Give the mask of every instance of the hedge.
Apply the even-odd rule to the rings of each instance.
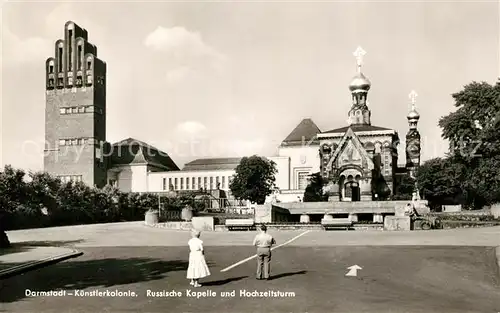
[[[43,172],[29,173],[27,181],[24,171],[7,166],[0,173],[0,230],[8,230],[101,223],[136,221],[143,220],[145,211],[157,208],[160,200],[163,210],[180,210],[188,204],[196,208],[193,197],[188,195],[176,196],[160,196],[150,193],[133,193],[121,192],[115,188],[108,186],[102,189],[90,187],[80,182],[64,182]]]

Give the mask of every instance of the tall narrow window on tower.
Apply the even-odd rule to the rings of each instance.
[[[80,70],[82,69],[82,46],[80,45],[78,45],[77,60],[77,69]]]
[[[68,57],[69,55],[68,62],[68,70],[71,71],[72,69],[73,61],[73,57],[72,44],[73,30],[69,30],[68,33],[69,33],[68,40]]]
[[[58,49],[58,68],[59,72],[63,72],[63,49],[64,48],[60,47]]]
[[[49,65],[49,74],[55,73],[54,72],[54,66],[53,65]]]

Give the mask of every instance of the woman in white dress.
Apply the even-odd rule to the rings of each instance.
[[[209,276],[210,272],[205,260],[204,253],[203,244],[203,240],[199,239],[201,232],[193,229],[192,233],[192,238],[188,242],[190,250],[189,259],[189,264],[187,272],[187,279],[191,280],[190,284],[195,287],[201,287],[201,284],[198,283],[199,279]]]

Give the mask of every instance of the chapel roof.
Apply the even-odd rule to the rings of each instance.
[[[359,124],[354,124],[352,125],[334,129],[324,132],[322,133],[344,133],[346,132],[348,128],[350,128],[355,132],[376,131],[387,130],[391,130],[391,129],[383,127],[371,125]]]
[[[182,170],[183,171],[197,171],[220,170],[232,170],[236,168],[239,164],[242,158],[239,157],[230,157],[226,158],[202,158],[194,160],[190,162],[186,163]]]
[[[317,134],[321,133],[321,131],[317,125],[309,118],[305,118],[298,124],[286,138],[282,141],[281,146],[287,146],[300,145],[304,143],[302,142],[308,143],[315,138]]]

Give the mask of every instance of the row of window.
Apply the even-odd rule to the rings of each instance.
[[[73,107],[68,107],[60,108],[60,114],[62,115],[71,114],[88,113],[92,113],[97,112],[95,113],[103,114],[103,112],[102,108],[94,106],[77,106]]]
[[[228,188],[230,183],[232,179],[232,176],[211,176],[209,177],[191,177],[169,178],[163,178],[163,190],[198,190],[202,188],[205,189],[224,189]]]
[[[79,45],[78,46],[77,68],[80,72],[82,69],[82,47],[83,46]],[[59,59],[58,57],[59,65],[59,72],[62,73],[63,71],[63,63],[62,52],[62,48],[59,48]],[[71,71],[73,70],[72,61],[73,61],[72,54],[69,59],[68,70]],[[54,73],[54,65],[51,60],[51,62],[49,65],[48,71],[50,74]],[[86,68],[87,70],[91,70],[92,68],[92,64],[91,60],[87,60],[87,64]]]
[[[61,181],[66,183],[67,182],[82,182],[82,175],[61,175],[57,177],[61,180]]]
[[[69,139],[60,139],[59,142],[59,146],[72,146],[88,144],[96,144],[99,142],[94,138],[71,138]]]
[[[71,86],[76,85],[74,86],[81,87],[83,86],[83,78],[79,76],[78,75],[75,81],[76,82],[74,82],[72,77],[68,77],[67,84]],[[55,87],[55,79],[51,76],[50,75],[48,82],[48,87]],[[64,78],[60,76],[57,80],[57,86],[59,87],[63,87],[64,85]],[[88,74],[86,84],[90,86],[92,83],[92,76]]]
[[[83,85],[83,81],[82,77],[78,76],[74,82],[72,77],[68,77],[67,81],[67,85],[70,86],[82,87]],[[64,86],[64,78],[60,76],[57,80],[57,87],[59,88],[63,88]],[[97,76],[96,79],[97,84],[103,85],[105,84],[105,80],[104,76]],[[55,86],[55,79],[51,76],[48,80],[48,87],[50,88],[54,88]],[[89,74],[86,79],[86,85],[88,86],[92,85],[93,81],[93,77]]]

